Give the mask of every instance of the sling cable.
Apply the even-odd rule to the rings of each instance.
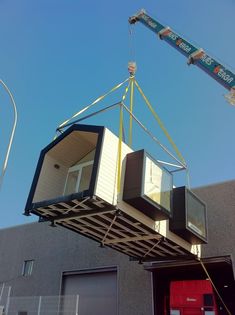
[[[189,186],[189,181],[188,170],[186,162],[178,148],[158,115],[136,80],[135,75],[137,67],[135,62],[132,61],[128,63],[129,77],[115,86],[110,90],[96,99],[90,104],[86,106],[67,119],[58,126],[56,130],[57,133],[54,139],[60,134],[63,133],[64,129],[74,124],[82,121],[109,110],[119,107],[119,133],[118,148],[117,171],[117,193],[120,194],[121,182],[121,177],[122,143],[125,139],[124,124],[124,110],[129,116],[128,140],[127,143],[132,148],[133,138],[133,120],[155,143],[169,156],[177,163],[174,164],[162,161],[158,161],[159,163],[174,167],[175,168],[172,172],[183,170],[185,170],[188,178],[188,188]],[[174,155],[169,149],[164,146],[156,136],[152,134],[149,130],[134,114],[134,93],[136,87],[148,109],[168,140],[175,153]],[[112,93],[124,86],[125,85],[124,93],[119,101],[113,104],[86,115],[81,118],[78,117],[94,107]],[[126,101],[129,93],[129,106],[126,105]]]

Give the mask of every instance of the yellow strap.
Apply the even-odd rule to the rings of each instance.
[[[122,101],[123,103],[126,98],[127,94],[129,90],[130,84],[130,78],[129,81],[124,93],[122,97]],[[125,143],[125,130],[123,129],[125,129],[124,125],[124,121],[122,127],[123,139]]]
[[[119,133],[118,152],[118,159],[117,163],[118,167],[117,176],[117,192],[119,195],[121,188],[121,167],[122,149],[123,131],[123,126],[124,128],[123,119],[123,106],[121,102],[120,106],[120,110],[119,127]],[[129,78],[129,82],[122,97],[122,103],[125,100],[130,86],[130,80]]]
[[[129,127],[129,145],[131,148],[132,144],[132,133],[133,119],[132,114],[133,110],[133,106],[134,90],[134,79],[135,81],[134,77],[131,77],[130,80],[131,80],[131,84],[130,99],[130,110]]]
[[[217,295],[225,308],[228,314],[228,315],[232,315],[232,314],[224,302],[216,287],[211,278],[204,264],[200,258],[200,262],[202,267],[211,283]]]
[[[126,82],[130,79],[128,77],[127,79],[115,86],[108,92],[105,94],[97,98],[94,102],[80,110],[80,111],[76,113],[70,118],[66,120],[62,123],[59,125],[58,129],[62,128],[65,125],[70,121],[84,112],[90,108],[103,99],[108,95],[110,94],[119,88]]]
[[[126,88],[125,87],[125,91],[122,97],[122,102],[125,100],[130,86],[130,79],[129,82]]]
[[[121,190],[121,166],[122,148],[122,140],[123,122],[123,106],[124,105],[120,104],[120,111],[119,128],[119,134],[118,151],[118,164],[117,181],[117,193],[119,194]]]
[[[187,185],[189,186],[187,186],[190,190],[191,184],[190,185],[191,180],[190,182],[190,176],[189,171],[190,170],[186,169],[186,175]]]
[[[173,141],[171,137],[165,127],[157,114],[154,110],[147,98],[144,94],[142,90],[138,84],[136,80],[134,82],[148,107],[155,118],[169,141],[180,159],[183,164],[186,165],[186,163],[182,155],[176,145]]]

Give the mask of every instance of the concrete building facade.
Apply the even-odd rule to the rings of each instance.
[[[177,279],[206,278],[200,266],[190,262],[158,262],[153,262],[141,265],[134,261],[130,261],[128,256],[107,247],[100,247],[99,243],[59,226],[51,227],[49,222],[39,222],[0,230],[0,287],[7,286],[11,287],[10,295],[14,297],[31,296],[53,296],[67,293],[81,295],[78,308],[82,314],[98,314],[107,315],[112,314],[127,315],[163,315],[164,286],[172,280]],[[235,238],[234,224],[235,220],[235,181],[230,181],[193,190],[207,205],[208,214],[209,240],[208,244],[202,246],[203,257],[213,257],[209,262],[205,260],[205,264],[215,279],[232,313],[235,314],[234,300],[235,296],[233,272],[230,256],[234,256],[235,252],[234,242]],[[76,290],[76,276],[82,284],[84,278],[90,286],[87,290],[92,293],[96,292],[96,304],[90,308],[89,313],[82,309],[83,298],[81,293]],[[103,303],[107,303],[105,310],[99,307],[98,299]],[[27,262],[32,262],[31,270],[25,270]],[[106,292],[105,296],[99,295],[101,291]],[[93,304],[84,298],[84,303]],[[20,314],[31,314],[21,312]]]
[[[98,243],[65,229],[60,227],[51,228],[46,221],[43,223],[34,223],[1,230],[0,235],[0,250],[1,254],[0,265],[0,282],[12,287],[11,296],[53,296],[63,294],[63,273],[70,272],[87,274],[88,272],[96,274],[100,272],[104,274],[110,270],[116,272],[116,284],[117,288],[116,295],[116,314],[152,314],[151,277],[151,273],[143,269],[143,266],[135,262],[131,262],[127,256],[108,248],[101,248]],[[23,277],[22,272],[24,262],[34,260],[32,275]],[[100,283],[100,289],[98,284],[97,290],[102,290],[102,283]]]

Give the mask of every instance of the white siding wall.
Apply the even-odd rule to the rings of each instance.
[[[110,203],[110,204],[117,205],[117,172],[118,150],[118,138],[112,133],[109,130],[105,129],[105,133],[102,148],[99,168],[98,173],[96,186],[95,195]],[[131,206],[122,200],[123,185],[124,181],[126,160],[125,158],[127,154],[133,151],[130,147],[123,143],[122,146],[122,167],[121,190],[120,194],[118,197],[118,207],[123,211],[153,229],[161,235],[165,237],[186,249],[194,254],[198,254],[200,256],[201,249],[201,245],[192,245],[187,242],[173,233],[169,229],[169,220],[155,221],[145,215],[140,211]]]
[[[96,184],[95,195],[110,203],[110,204],[117,205],[117,175],[118,153],[118,137],[113,134],[112,132],[105,128],[104,136],[101,153],[100,162],[98,170],[97,182]],[[122,146],[122,184],[123,182],[123,177],[125,174],[124,170],[125,166],[124,160],[127,154],[133,151],[130,147],[123,143]]]
[[[34,196],[33,202],[38,202],[40,201],[52,199],[63,195],[64,187],[67,174],[68,170],[68,168],[60,164],[58,161],[51,157],[46,154],[40,174],[36,190]],[[53,166],[56,164],[60,165],[60,169],[57,169]]]

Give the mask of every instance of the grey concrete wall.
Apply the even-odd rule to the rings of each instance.
[[[5,285],[12,286],[12,296],[23,296],[56,295],[60,294],[61,276],[63,271],[90,269],[102,267],[114,266],[118,266],[118,275],[119,315],[152,315],[152,291],[151,274],[143,269],[143,266],[135,262],[130,262],[128,257],[122,254],[107,248],[100,248],[98,243],[94,242],[68,230],[57,227],[55,228],[49,227],[48,223],[34,223],[0,230],[0,283],[5,281]],[[194,192],[207,204],[208,210],[209,242],[207,245],[203,245],[203,256],[216,256],[232,254],[235,258],[235,231],[234,227],[235,219],[235,181],[231,181],[225,183],[194,189]],[[23,261],[32,259],[36,260],[35,261],[33,273],[30,277],[23,277],[22,273]]]
[[[202,246],[202,256],[211,256],[232,255],[235,260],[235,181],[230,181],[226,182],[194,189],[194,191],[202,200],[206,202],[207,206],[208,218],[208,244]]]
[[[48,226],[48,223],[34,223],[0,230],[0,281],[12,286],[12,296],[21,296],[56,295],[60,294],[61,276],[63,271],[90,269],[102,267],[113,266],[118,266],[118,290],[119,314],[124,315],[152,315],[151,274],[143,269],[143,266],[135,262],[130,262],[128,257],[109,248],[100,248],[98,243],[95,242],[63,228],[57,227],[53,228]],[[24,260],[30,260],[35,259],[33,274],[27,277],[22,276],[22,268]]]

